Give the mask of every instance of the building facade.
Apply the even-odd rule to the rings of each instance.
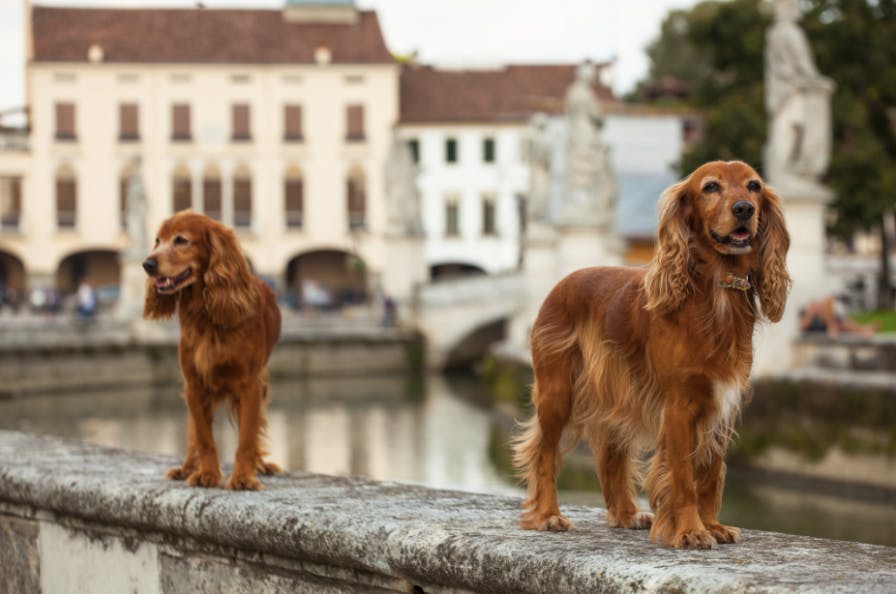
[[[118,282],[118,255],[130,239],[124,231],[127,182],[138,158],[147,195],[146,236],[151,239],[160,222],[178,210],[193,208],[234,227],[256,272],[270,278],[283,292],[296,294],[301,278],[314,277],[334,293],[351,300],[372,289],[386,257],[380,230],[384,224],[382,167],[398,112],[398,69],[386,48],[375,13],[356,10],[352,2],[292,3],[283,10],[141,9],[94,9],[35,7],[30,11],[29,59],[26,69],[31,148],[16,160],[0,155],[0,175],[19,178],[22,200],[16,228],[3,224],[0,250],[10,283],[31,286],[54,285],[67,292],[84,275],[97,285]]]

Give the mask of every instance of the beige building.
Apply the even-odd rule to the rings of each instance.
[[[7,132],[0,143],[0,280],[20,290],[51,285],[70,292],[83,275],[99,286],[119,283],[119,255],[131,240],[124,231],[126,186],[137,156],[147,194],[146,235],[150,241],[159,223],[178,209],[193,208],[235,227],[254,269],[294,296],[302,278],[314,278],[335,296],[351,300],[376,287],[387,259],[384,228],[383,167],[399,108],[399,69],[386,48],[375,12],[357,10],[352,0],[288,0],[284,10],[136,9],[29,7],[26,76],[30,130],[26,150]]]

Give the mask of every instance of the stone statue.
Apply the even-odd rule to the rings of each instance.
[[[565,99],[565,109],[568,126],[565,193],[560,223],[610,228],[613,223],[617,190],[615,176],[609,163],[609,150],[600,137],[600,130],[603,125],[603,113],[593,91],[594,66],[586,63],[578,68],[575,80],[567,92]]]
[[[529,144],[530,162],[530,177],[527,216],[529,220],[542,222],[548,219],[551,184],[552,158],[554,147],[554,138],[550,129],[547,115],[543,113],[535,113],[530,120],[530,140]]]
[[[834,87],[832,81],[818,73],[806,36],[797,24],[800,12],[797,0],[775,0],[775,22],[767,33],[765,61],[766,105],[770,123],[770,132],[765,151],[766,178],[784,192],[826,191],[817,183],[829,164],[831,152],[831,130],[830,97]]]
[[[141,157],[135,156],[132,163],[132,171],[127,183],[126,206],[126,230],[130,240],[126,255],[142,259],[149,250],[146,229],[147,199],[140,171]]]
[[[420,195],[417,185],[417,175],[418,171],[406,142],[394,131],[385,167],[386,229],[386,234],[392,236],[419,236],[423,233],[421,216]]]

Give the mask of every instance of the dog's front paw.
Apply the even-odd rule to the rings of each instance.
[[[697,529],[695,530],[688,530],[676,535],[669,544],[673,547],[684,549],[710,549],[717,544],[713,535],[709,530],[703,529]]]
[[[612,513],[608,515],[608,525],[612,528],[643,529],[648,529],[652,526],[654,515],[649,512],[637,512],[628,516],[618,518]]]
[[[261,474],[267,476],[273,475],[282,472],[282,468],[276,464],[269,462],[264,461],[263,459],[259,458],[256,463],[256,471]]]
[[[197,470],[190,474],[186,479],[186,484],[190,486],[206,487],[207,488],[216,487],[220,486],[223,477],[220,470]]]
[[[718,544],[730,544],[738,542],[740,539],[740,529],[718,523],[710,523],[705,525],[707,529],[712,535]]]
[[[529,513],[522,516],[520,522],[520,526],[524,529],[532,529],[542,531],[549,531],[560,532],[570,530],[573,526],[572,522],[567,518],[559,513],[540,516]]]
[[[170,468],[166,474],[166,479],[173,480],[182,481],[188,478],[194,471],[194,469],[185,465]]]
[[[226,485],[226,489],[231,490],[259,490],[263,489],[261,482],[253,475],[240,475],[232,474],[228,480]]]

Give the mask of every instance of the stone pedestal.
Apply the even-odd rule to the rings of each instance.
[[[755,345],[753,375],[759,376],[772,374],[790,369],[794,362],[793,343],[799,334],[799,312],[809,301],[823,297],[837,289],[834,281],[827,276],[825,268],[825,209],[833,194],[825,188],[803,189],[799,192],[785,188],[777,188],[781,197],[784,216],[791,240],[787,261],[787,267],[793,282],[783,317],[778,323],[765,325],[759,328]]]
[[[428,269],[425,258],[423,236],[387,236],[385,240],[385,253],[384,266],[380,276],[380,286],[384,298],[388,297],[394,300],[398,320],[411,320],[414,316],[414,299],[416,287],[428,280]]]
[[[592,227],[565,227],[560,229],[557,244],[557,280],[570,273],[583,268],[598,266],[622,266],[625,242],[608,230],[597,230]]]
[[[146,280],[147,276],[140,260],[131,258],[123,258],[121,265],[121,275],[120,292],[115,311],[115,319],[124,322],[130,322],[141,319],[145,297]]]
[[[557,241],[557,234],[554,228],[547,223],[530,221],[525,236],[523,271],[525,296],[522,304],[509,323],[507,343],[515,348],[523,348],[528,350],[529,336],[532,324],[545,297],[560,277],[558,276]]]

